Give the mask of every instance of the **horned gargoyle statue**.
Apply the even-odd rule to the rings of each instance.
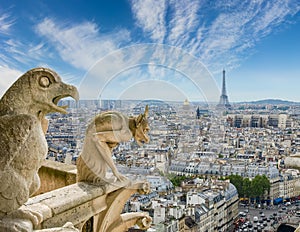
[[[98,217],[98,222],[93,225],[97,227],[96,231],[103,232],[116,232],[127,231],[132,225],[138,225],[141,230],[146,230],[150,227],[152,220],[147,213],[141,212],[122,213],[124,206],[131,195],[138,192],[144,194],[149,193],[150,189],[148,182],[142,181],[133,183],[124,176],[118,172],[112,158],[112,150],[121,142],[129,141],[133,137],[139,145],[149,142],[148,132],[149,130],[148,119],[148,106],[146,106],[144,113],[134,117],[129,118],[121,113],[111,111],[102,113],[96,116],[87,126],[83,149],[77,161],[77,181],[89,182],[101,186],[105,191],[106,187],[113,186],[119,187],[115,191],[106,195],[106,201],[107,205],[105,210],[100,213]],[[109,166],[114,176],[110,178],[107,177],[107,170]]]
[[[0,231],[28,231],[21,229],[24,223],[19,224],[9,223],[9,219],[26,219],[31,221],[34,226],[41,222],[41,215],[31,212],[19,209],[29,198],[29,197],[39,189],[40,181],[38,174],[38,170],[41,166],[42,162],[46,157],[48,150],[45,136],[48,126],[48,122],[44,116],[51,112],[67,113],[65,106],[58,106],[58,101],[63,98],[70,96],[77,100],[79,96],[77,89],[73,86],[63,83],[60,77],[52,70],[45,68],[34,68],[23,75],[10,87],[0,100],[0,176]]]
[[[138,144],[147,143],[149,142],[149,138],[147,134],[149,130],[148,121],[148,106],[146,106],[144,114],[141,114],[136,117],[128,117],[119,112],[110,111],[99,114],[87,126],[83,149],[77,161],[77,175],[78,181],[84,181],[98,184],[113,183],[116,179],[121,182],[127,181],[126,177],[119,173],[112,159],[112,150],[121,142],[129,141],[133,137]],[[106,176],[108,166],[111,170],[115,178],[109,180]]]

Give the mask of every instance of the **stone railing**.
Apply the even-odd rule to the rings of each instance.
[[[76,180],[77,170],[75,165],[67,164],[54,161],[50,160],[44,160],[41,168],[39,169],[38,174],[40,178],[40,187],[38,191],[34,194],[34,196],[42,194],[60,188],[76,183]]]
[[[84,226],[88,220],[92,220],[89,231],[105,232],[112,231],[127,231],[127,229],[137,224],[139,228],[145,230],[150,227],[152,221],[148,214],[142,212],[132,213],[121,213],[126,202],[132,194],[137,193],[137,192],[143,194],[149,192],[149,184],[146,182],[137,182],[125,187],[119,186],[117,184],[106,186],[105,192],[101,187],[82,182],[71,185],[48,192],[31,198],[21,208],[24,210],[32,212],[35,214],[40,215],[41,221],[35,229],[42,229],[60,227],[70,222],[80,231],[84,231],[88,230]]]

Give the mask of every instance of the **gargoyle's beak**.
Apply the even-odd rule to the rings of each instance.
[[[79,100],[79,93],[76,87],[71,85],[68,85],[62,82],[60,85],[59,92],[52,100],[54,111],[66,114],[67,112],[66,110],[68,106],[59,106],[57,105],[59,101],[60,100],[67,97],[71,97],[77,101]]]

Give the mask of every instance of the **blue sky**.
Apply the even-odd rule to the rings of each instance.
[[[8,1],[0,0],[0,37],[1,41],[0,52],[0,95],[23,73],[32,68],[42,66],[54,69],[64,80],[77,86],[83,99],[93,98],[138,99],[183,100],[187,98],[191,101],[219,101],[223,67],[226,71],[227,89],[230,102],[245,101],[273,98],[296,101],[300,101],[300,15],[300,2],[296,0],[250,0],[202,1],[190,0],[143,0],[61,1],[57,0],[45,1]]]

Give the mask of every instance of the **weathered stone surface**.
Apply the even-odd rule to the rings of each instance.
[[[39,176],[41,180],[41,185],[40,189],[33,195],[38,195],[44,193],[72,184],[76,183],[76,178],[77,170],[75,165],[69,165],[49,160],[45,160],[42,165],[38,172]]]
[[[79,232],[79,230],[75,228],[73,224],[70,222],[68,222],[62,227],[53,228],[40,230],[35,230],[35,232]]]
[[[84,203],[90,201],[95,198],[104,194],[104,191],[98,186],[86,184],[87,183],[80,183],[71,185],[34,197],[29,199],[24,205],[29,207],[34,204],[38,203],[43,204],[50,208],[53,214],[53,215],[57,215]]]
[[[61,226],[68,222],[71,222],[75,225],[84,222],[93,216],[104,210],[106,207],[106,196],[100,187],[86,183],[78,183],[61,188],[29,199],[21,208],[24,211],[29,211],[41,215],[41,223],[36,227],[41,229],[57,227],[54,229],[62,229],[58,226]],[[108,191],[115,191],[116,187],[111,187]],[[52,231],[61,231],[59,230],[49,230]],[[32,230],[23,230],[27,232]]]
[[[36,203],[31,205],[26,206],[26,202],[24,205],[19,208],[25,211],[35,212],[42,216],[42,219],[40,220],[46,220],[44,219],[51,218],[53,216],[52,209],[48,206],[45,204],[40,203]]]
[[[44,230],[47,231],[64,231],[61,226],[69,222],[80,230],[84,223],[92,217],[94,217],[94,223],[95,231],[126,231],[129,227],[136,224],[140,226],[140,228],[146,230],[150,225],[152,221],[148,214],[142,212],[121,214],[123,207],[132,194],[136,193],[140,193],[144,194],[149,193],[149,182],[138,182],[122,187],[123,181],[118,184],[106,186],[106,193],[98,186],[88,183],[81,182],[76,184],[71,185],[31,198],[21,207],[23,212],[28,211],[40,216],[40,222],[36,228],[41,230],[55,228],[52,230]],[[31,222],[27,225],[32,227]],[[21,221],[25,225],[26,221]],[[30,229],[23,231],[31,231]]]
[[[31,221],[30,220],[20,219],[5,218],[1,218],[0,221],[0,231],[11,232],[20,232],[18,231],[25,232],[29,232],[33,231],[33,226]]]
[[[131,227],[137,224],[141,230],[146,230],[150,227],[152,220],[147,213],[143,212],[125,213],[121,214],[125,204],[132,194],[140,192],[144,194],[149,193],[149,182],[137,182],[131,184],[128,186],[118,189],[107,194],[106,200],[107,208],[99,213],[94,219],[94,229],[98,232],[102,232],[113,231],[117,232],[126,231]]]

